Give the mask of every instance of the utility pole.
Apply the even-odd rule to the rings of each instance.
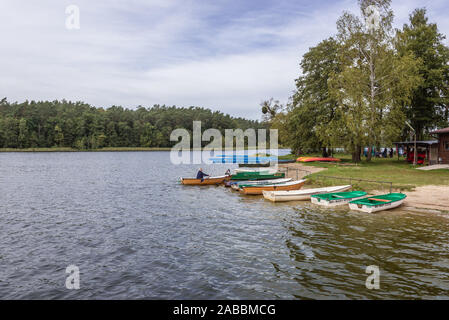
[[[415,129],[414,129],[408,121],[405,121],[405,122],[409,128],[413,131],[414,135],[414,166],[418,165],[417,164],[417,137]]]

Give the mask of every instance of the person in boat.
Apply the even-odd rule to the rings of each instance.
[[[225,176],[231,176],[231,170],[229,169],[228,168],[225,174]]]
[[[202,168],[200,168],[197,174],[196,180],[197,179],[201,179],[201,183],[202,182],[204,181],[204,177],[209,177],[209,175],[204,173],[202,170]]]

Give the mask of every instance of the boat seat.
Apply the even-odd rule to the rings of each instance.
[[[391,200],[383,199],[369,198],[368,200],[372,201],[385,202],[391,202]]]

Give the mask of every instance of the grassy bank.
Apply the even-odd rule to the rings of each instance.
[[[326,168],[328,170],[313,174],[308,177],[313,184],[328,185],[345,184],[350,182],[347,180],[343,180],[327,178],[320,178],[320,176],[327,176],[368,180],[377,181],[392,182],[394,190],[411,190],[418,186],[431,185],[449,185],[449,170],[445,169],[439,170],[427,171],[417,170],[413,165],[409,164],[402,158],[398,161],[397,158],[387,159],[381,159],[375,158],[370,162],[364,161],[357,165],[351,163],[351,155],[338,154],[334,156],[343,160],[339,164],[329,163],[308,163],[305,165],[317,167]],[[375,190],[386,190],[390,187],[386,184],[383,185],[374,183],[351,181],[354,186],[368,191]]]
[[[170,151],[172,148],[152,148],[130,147],[110,147],[98,149],[94,149],[82,150],[73,148],[59,147],[55,147],[51,148],[28,148],[24,149],[8,148],[0,148],[0,152],[134,152],[157,151]]]

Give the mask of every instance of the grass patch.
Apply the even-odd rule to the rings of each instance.
[[[281,160],[295,160],[299,157],[293,154],[288,154],[290,155],[279,156],[278,159]]]
[[[313,174],[307,177],[312,184],[317,184],[326,186],[347,184],[351,183],[356,189],[361,189],[366,191],[379,190],[389,191],[389,184],[382,185],[370,182],[363,182],[326,178],[321,178],[318,176],[329,176],[341,178],[370,180],[375,181],[393,182],[393,190],[413,190],[415,187],[427,185],[449,185],[449,170],[444,169],[428,171],[417,170],[414,166],[408,163],[402,157],[399,161],[397,158],[388,159],[378,158],[373,158],[371,162],[364,160],[358,165],[351,163],[351,156],[343,154],[336,154],[335,157],[341,159],[342,163],[308,163],[305,165],[317,167],[327,168],[328,170]]]

